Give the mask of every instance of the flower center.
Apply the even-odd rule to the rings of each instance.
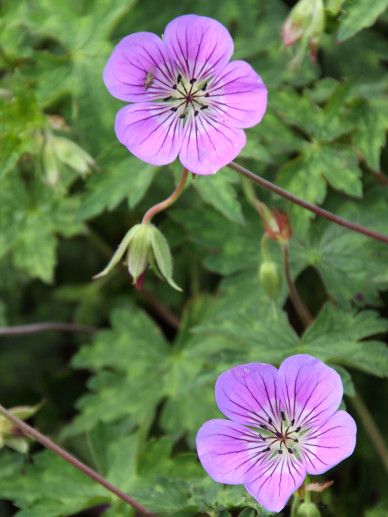
[[[196,117],[203,111],[209,108],[208,98],[210,95],[208,91],[207,92],[209,79],[188,78],[181,74],[178,74],[176,81],[171,88],[171,95],[162,99],[162,101],[171,105],[171,111],[175,112],[182,120],[191,116]]]
[[[300,436],[306,432],[301,427],[295,425],[295,420],[287,417],[282,410],[276,423],[270,416],[266,422],[259,425],[259,434],[262,440],[268,444],[266,451],[274,454],[272,455],[286,453],[290,454],[299,453]]]

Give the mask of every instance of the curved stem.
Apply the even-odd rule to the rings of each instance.
[[[24,335],[25,334],[37,333],[50,331],[71,332],[76,332],[93,333],[98,330],[94,327],[86,325],[81,325],[73,323],[59,322],[38,322],[40,323],[35,323],[23,325],[10,326],[0,327],[0,336]]]
[[[388,470],[388,450],[383,437],[381,433],[367,407],[365,403],[359,395],[352,396],[354,397],[349,397],[365,429],[372,443],[387,472]]]
[[[297,312],[303,323],[306,327],[313,322],[313,318],[308,308],[304,303],[297,290],[292,278],[290,269],[289,258],[289,250],[287,245],[281,246],[283,253],[285,274],[289,291],[290,297],[295,309]]]
[[[155,205],[149,209],[145,214],[142,220],[142,223],[149,223],[156,214],[164,210],[174,203],[178,199],[182,192],[188,177],[189,171],[185,168],[183,168],[181,178],[176,188],[172,194],[167,198],[163,201]]]
[[[304,208],[336,224],[344,227],[350,230],[364,235],[371,238],[388,244],[388,236],[367,228],[357,223],[353,223],[318,206],[310,203],[300,198],[252,172],[244,167],[234,162],[228,163],[228,166],[240,174],[248,178],[255,183],[268,190],[290,201],[295,204]]]
[[[10,421],[25,434],[36,440],[44,446],[49,449],[89,477],[93,480],[100,484],[112,493],[132,507],[141,514],[148,517],[154,515],[150,512],[138,502],[105,479],[99,474],[55,443],[50,439],[18,418],[0,404],[0,413]]]

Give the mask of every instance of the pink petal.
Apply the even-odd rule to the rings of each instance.
[[[225,123],[229,123],[235,127],[246,128],[251,127],[259,123],[263,117],[267,106],[267,90],[261,78],[249,64],[244,61],[233,61],[228,63],[216,79],[209,86],[208,90],[210,95],[209,100],[212,106],[215,106]]]
[[[251,363],[245,365],[237,366],[221,374],[218,379],[216,384],[215,391],[217,404],[221,412],[233,421],[252,426],[258,427],[262,424],[266,425],[270,419],[277,421],[277,414],[279,413],[278,404],[276,397],[276,378],[277,372],[276,368],[269,364]]]
[[[117,113],[115,127],[117,137],[121,143],[127,147],[129,151],[142,160],[153,165],[164,165],[170,163],[176,159],[181,145],[182,139],[183,127],[182,122],[170,108],[161,103],[138,103],[124,107]]]
[[[194,78],[198,79],[208,76],[223,68],[230,58],[234,49],[233,41],[228,31],[222,24],[215,20],[204,16],[200,16],[191,14],[177,17],[168,24],[165,30],[163,38],[166,45],[179,70],[188,78]]]
[[[343,388],[340,376],[336,371],[312,356],[300,354],[289,357],[281,364],[278,374],[278,384],[280,395],[283,401],[283,409],[291,419],[295,419],[295,427],[300,426],[305,427],[314,426],[324,421],[337,410],[343,395]]]
[[[242,129],[234,128],[217,121],[201,112],[197,118],[192,117],[187,123],[179,156],[181,163],[191,172],[196,174],[205,175],[213,174],[217,172],[224,166],[234,160],[246,143],[246,136]]]
[[[337,412],[324,423],[314,429],[304,437],[302,447],[306,468],[308,473],[317,475],[325,472],[335,466],[353,453],[356,443],[356,436],[357,430],[356,425],[352,417],[346,412],[341,410]]]
[[[124,37],[114,49],[104,69],[103,78],[106,86],[111,95],[123,101],[134,102],[148,100],[161,97],[171,90],[176,75],[167,56],[167,51],[164,43],[157,35],[147,32],[140,32]]]
[[[232,484],[243,484],[247,472],[257,461],[261,461],[266,444],[260,438],[258,434],[239,424],[221,419],[215,419],[207,422],[202,426],[198,432],[196,440],[198,455],[202,465],[210,477],[216,481],[221,483]]]
[[[273,512],[279,512],[284,508],[294,491],[300,487],[305,479],[306,473],[304,466],[297,459],[286,454],[282,454],[273,460],[258,465],[248,473],[245,482],[245,486],[249,493],[267,510]]]

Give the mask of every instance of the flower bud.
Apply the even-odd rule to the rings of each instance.
[[[265,292],[271,299],[275,300],[279,292],[279,286],[280,286],[278,273],[276,263],[270,260],[266,260],[260,264],[259,276],[260,282]]]
[[[291,10],[281,30],[281,37],[283,42],[286,47],[292,45],[299,40],[305,40],[310,47],[312,56],[314,59],[318,43],[324,31],[325,25],[325,16],[323,0],[300,0]]]
[[[0,448],[6,446],[15,450],[20,453],[28,453],[28,440],[7,418],[0,414]],[[41,408],[41,403],[34,406],[22,406],[11,408],[9,411],[21,420],[26,420],[37,412]]]
[[[317,507],[314,503],[305,501],[299,507],[297,511],[297,517],[320,517],[320,513]]]
[[[271,211],[267,206],[262,203],[261,202],[260,213],[264,223],[264,227],[266,235],[271,239],[277,241],[281,243],[287,243],[290,239],[292,235],[292,230],[287,214],[275,209]]]
[[[154,270],[156,274],[168,282],[174,289],[181,290],[175,283],[172,278],[173,268],[172,256],[166,239],[157,227],[150,223],[142,223],[136,225],[130,229],[124,237],[106,268],[98,274],[93,277],[95,279],[100,278],[108,274],[122,259],[126,253],[126,265],[136,287],[140,289],[143,287],[145,273],[149,265]]]
[[[60,162],[64,163],[77,172],[83,177],[87,175],[91,168],[95,163],[92,157],[87,152],[74,142],[64,137],[53,136],[51,137],[53,146],[56,154]]]

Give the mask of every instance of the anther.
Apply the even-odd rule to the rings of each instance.
[[[295,431],[295,432],[299,432],[301,429],[301,427],[298,427]]]
[[[268,428],[265,424],[261,424],[260,427],[265,430],[269,429]]]
[[[176,107],[172,107],[171,110],[173,112],[175,112],[179,109]]]
[[[264,449],[264,452],[268,452],[272,449],[270,447],[266,447],[268,448]]]
[[[205,97],[209,97],[210,94],[207,92],[206,94],[205,92]]]
[[[206,91],[207,87],[207,83],[205,83],[201,89],[202,91]]]
[[[164,97],[163,101],[167,101],[171,100],[172,97],[170,96],[165,98]]]
[[[299,443],[299,440],[298,439],[294,439],[292,440],[296,443]]]
[[[197,79],[194,78],[190,79],[190,84],[192,84],[192,85],[197,81],[195,80]]]
[[[281,417],[284,422],[285,419],[285,415],[283,411],[281,411]]]
[[[290,448],[287,449],[290,454],[293,454],[294,451]]]
[[[268,419],[268,423],[271,424],[272,424],[272,419],[270,416]]]
[[[180,83],[182,79],[182,77],[180,73],[177,78],[177,82]]]
[[[177,84],[175,84],[171,87],[175,90],[177,89]]]
[[[179,116],[180,119],[184,119],[186,115],[186,113],[184,113]]]
[[[202,105],[200,109],[203,110],[208,108],[210,106],[206,105],[203,105],[203,107]]]
[[[194,111],[194,115],[195,117],[200,113],[198,111]]]
[[[291,422],[292,427],[293,426],[295,422],[295,419],[292,419]]]
[[[282,449],[279,449],[278,452],[278,454],[282,454],[283,453]]]

